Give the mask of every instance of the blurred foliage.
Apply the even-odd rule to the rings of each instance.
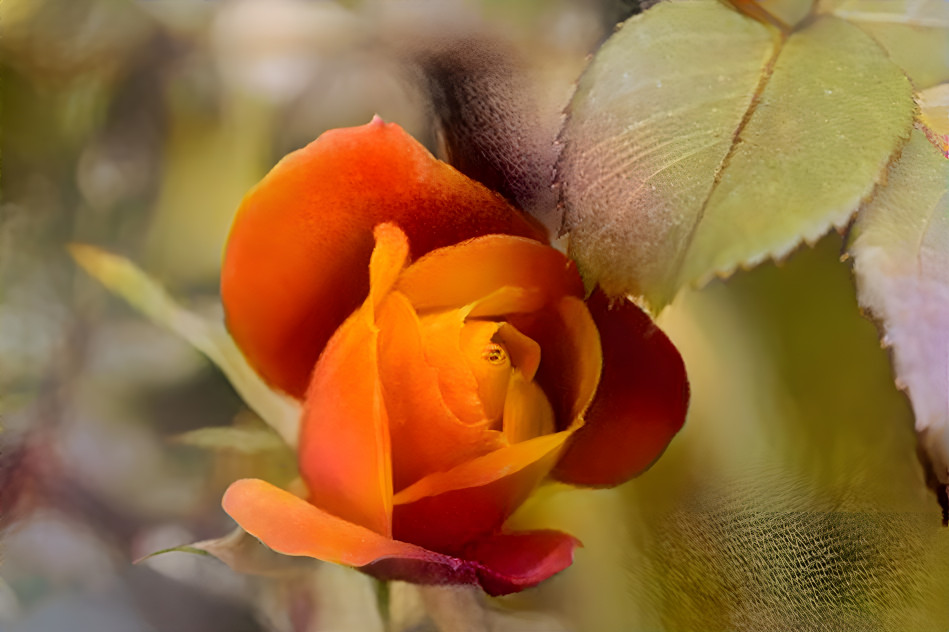
[[[156,327],[83,275],[66,253],[66,244],[83,241],[130,257],[198,315],[219,320],[216,287],[221,246],[238,199],[279,157],[333,127],[361,124],[378,112],[436,149],[439,135],[416,67],[397,53],[447,22],[508,37],[530,71],[542,120],[556,121],[588,54],[641,3],[624,1],[466,2],[415,3],[390,0],[313,1],[2,0],[0,49],[0,419],[0,526],[5,530],[0,577],[0,627],[14,631],[154,631],[372,629],[364,612],[377,599],[369,579],[332,566],[300,578],[263,579],[237,575],[213,560],[174,552],[135,566],[131,561],[156,550],[223,536],[233,527],[218,505],[225,485],[243,475],[286,480],[288,467],[259,452],[221,447],[241,435],[268,445],[259,419],[246,409],[224,378],[185,343]],[[837,262],[842,241],[834,236],[787,259],[680,296],[659,321],[683,351],[693,384],[693,407],[685,429],[652,471],[620,490],[582,491],[553,486],[516,517],[523,523],[564,528],[585,540],[574,567],[536,589],[490,603],[482,616],[498,629],[654,630],[907,629],[942,631],[949,628],[949,539],[917,466],[910,408],[893,383],[890,365],[872,324],[859,315],[848,269]],[[390,597],[391,623],[413,630],[435,629],[419,611],[446,603],[460,612],[481,612],[479,600],[395,586]]]

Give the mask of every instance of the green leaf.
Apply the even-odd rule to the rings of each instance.
[[[312,558],[289,556],[274,552],[254,537],[237,527],[226,536],[157,551],[137,560],[136,563],[141,563],[156,556],[174,552],[178,552],[215,557],[236,572],[273,577],[284,577],[315,569],[320,563]]]
[[[849,253],[853,256],[859,302],[881,322],[884,333],[883,344],[892,347],[897,384],[909,393],[921,442],[933,462],[936,475],[943,484],[949,484],[949,161],[930,143],[924,130],[915,130],[900,159],[889,169],[887,184],[859,214],[852,229]]]
[[[634,294],[657,312],[686,284],[699,284],[772,257],[783,257],[803,241],[814,242],[832,227],[844,227],[862,199],[869,195],[892,155],[907,138],[915,110],[910,82],[880,47],[860,29],[830,15],[815,19],[787,37],[712,0],[662,3],[626,22],[596,55],[579,82],[562,135],[564,149],[557,169],[571,251],[589,282],[599,282],[609,294]]]
[[[221,426],[200,428],[177,435],[171,439],[176,443],[202,448],[217,450],[221,449],[237,451],[246,454],[253,454],[283,450],[287,447],[285,442],[270,429],[255,429]]]
[[[272,390],[250,366],[221,323],[209,321],[181,307],[151,278],[127,259],[87,245],[75,244],[69,247],[71,254],[83,269],[156,323],[178,335],[210,359],[222,371],[245,402],[291,446],[296,446],[299,420],[301,412],[299,403],[285,395]]]
[[[877,40],[910,78],[918,89],[924,89],[949,80],[949,3],[945,0],[824,0],[819,9],[845,19],[857,25]]]

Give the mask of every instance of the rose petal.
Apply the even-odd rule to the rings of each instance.
[[[424,316],[419,320],[426,362],[437,371],[440,390],[447,405],[459,419],[468,424],[475,424],[486,420],[486,413],[478,392],[478,383],[461,350],[461,336],[465,323],[466,310],[458,309]]]
[[[514,444],[555,432],[555,423],[553,410],[544,392],[537,384],[526,379],[521,372],[516,370],[511,373],[503,413],[503,434],[509,443]]]
[[[456,554],[469,542],[497,530],[506,519],[528,496],[553,467],[570,432],[563,432],[540,437],[505,447],[462,464],[448,471],[433,473],[395,494],[393,513],[393,534],[397,539],[413,542],[435,551]]]
[[[425,359],[418,317],[406,298],[398,292],[392,292],[379,310],[379,370],[388,414],[392,449],[394,490],[398,491],[430,472],[446,470],[502,446],[499,432],[476,425],[465,425],[453,414],[444,401],[438,382],[438,373]]]
[[[349,522],[265,481],[257,479],[241,479],[231,484],[226,491],[222,503],[224,509],[243,529],[277,552],[288,555],[305,556],[356,567],[367,565],[381,558],[395,556],[426,561],[437,561],[444,557],[411,544],[394,540],[362,526]]]
[[[468,318],[488,318],[502,316],[514,313],[522,313],[535,311],[542,308],[549,299],[547,292],[537,287],[529,288],[510,286],[504,286],[471,304],[468,308]]]
[[[545,231],[494,193],[436,159],[398,126],[376,120],[366,126],[329,131],[306,147],[286,156],[244,199],[233,224],[222,269],[222,294],[229,330],[252,365],[271,384],[299,398],[303,396],[320,351],[345,318],[357,308],[369,288],[366,267],[373,246],[372,229],[378,222],[395,221],[408,235],[413,256],[418,257],[431,250],[485,234],[507,233],[545,241]]]
[[[373,233],[375,245],[369,261],[370,279],[370,298],[373,308],[377,308],[384,297],[388,294],[408,260],[409,252],[409,243],[406,235],[397,225],[390,223],[382,223],[375,226]]]
[[[299,465],[301,474],[309,489],[311,501],[337,516],[385,535],[391,535],[392,483],[391,457],[387,415],[382,395],[378,363],[378,330],[375,324],[375,306],[381,295],[389,289],[405,263],[408,251],[405,235],[396,227],[384,223],[375,230],[378,241],[369,265],[372,286],[364,305],[346,321],[329,341],[315,369],[306,399],[299,446]]]
[[[499,323],[493,321],[467,320],[461,331],[461,349],[464,359],[476,381],[478,397],[483,407],[485,418],[495,422],[500,422],[503,413],[506,394],[512,371],[512,356],[496,336],[500,327]]]
[[[539,367],[541,355],[541,349],[538,343],[522,333],[509,323],[502,323],[498,330],[497,336],[505,345],[510,353],[513,365],[521,372],[527,381],[533,380]]]
[[[567,534],[551,530],[541,530],[491,535],[474,542],[465,550],[464,557],[479,564],[478,576],[483,589],[490,595],[500,595],[518,591],[537,584],[571,565],[575,548],[582,545],[579,540]]]
[[[246,531],[275,551],[286,555],[311,557],[325,561],[357,567],[379,578],[425,583],[447,584],[460,583],[482,584],[487,593],[494,595],[516,592],[536,584],[571,564],[573,548],[580,543],[573,537],[559,532],[544,531],[491,535],[468,546],[469,560],[432,552],[415,545],[386,538],[375,532],[332,515],[288,492],[259,479],[242,479],[232,484],[225,493],[222,504],[226,512]]]
[[[574,548],[581,545],[579,540],[565,533],[549,530],[523,532],[491,534],[469,544],[458,567],[453,567],[440,560],[449,556],[439,556],[437,561],[427,561],[414,558],[388,557],[360,569],[380,579],[432,584],[477,583],[492,597],[517,592],[536,585],[572,565]]]
[[[567,483],[591,486],[610,486],[619,484],[644,471],[657,459],[684,422],[690,394],[684,365],[677,350],[665,335],[641,309],[625,299],[612,306],[603,293],[598,290],[586,301],[600,333],[603,352],[603,371],[595,398],[586,414],[586,423],[573,436],[552,475]]]
[[[431,252],[408,267],[398,280],[396,288],[407,296],[419,312],[440,309],[456,309],[479,301],[506,286],[519,287],[544,293],[542,304],[566,295],[583,296],[582,283],[574,263],[561,253],[547,245],[528,239],[506,235],[488,235],[447,248]]]
[[[540,363],[535,380],[545,392],[554,410],[558,429],[565,429],[582,422],[582,414],[588,407],[594,396],[600,376],[602,361],[600,337],[593,319],[583,301],[572,296],[565,296],[550,309],[530,314],[513,314],[508,317],[509,323],[541,346]]]

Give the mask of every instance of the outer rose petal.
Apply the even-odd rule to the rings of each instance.
[[[386,538],[373,531],[340,519],[273,485],[257,479],[242,479],[228,487],[223,500],[224,509],[246,531],[277,552],[289,555],[307,556],[331,562],[354,566],[383,579],[395,579],[420,583],[479,583],[491,595],[505,594],[533,586],[570,565],[577,540],[568,535],[553,531],[542,531],[492,535],[470,545],[464,559],[436,553],[415,545]]]
[[[551,530],[492,534],[471,543],[464,551],[462,565],[459,569],[450,571],[446,565],[405,558],[390,557],[360,569],[378,578],[411,581],[417,583],[479,583],[487,594],[495,596],[517,592],[536,585],[572,565],[574,548],[581,545],[579,540],[565,533]],[[477,579],[468,579],[467,573],[472,572]]]
[[[242,479],[231,484],[225,493],[222,503],[224,509],[244,530],[258,538],[275,551],[290,555],[303,555],[331,562],[354,566],[363,566],[383,557],[396,556],[432,561],[437,555],[420,547],[391,539],[363,526],[342,519],[284,490],[258,479]]]
[[[245,197],[232,226],[222,270],[221,291],[229,330],[250,362],[269,383],[297,397],[302,396],[321,349],[344,319],[360,304],[368,289],[366,266],[372,247],[372,228],[380,222],[394,221],[408,234],[414,258],[434,249],[490,233],[514,234],[545,241],[543,229],[496,194],[439,161],[400,128],[377,119],[366,126],[328,131],[304,149],[289,154]]]
[[[310,500],[322,508],[340,517],[385,535],[391,535],[392,473],[388,419],[379,378],[378,331],[375,322],[375,310],[405,264],[408,251],[405,235],[392,224],[380,224],[375,231],[377,244],[371,256],[370,267],[371,289],[363,306],[347,319],[328,343],[315,369],[307,395],[299,445],[299,467],[310,492]]]
[[[594,400],[586,414],[586,423],[573,435],[553,473],[556,478],[568,483],[590,486],[611,486],[625,482],[648,468],[661,454],[684,422],[688,404],[689,390],[684,364],[676,348],[644,312],[625,299],[611,307],[605,295],[598,290],[586,301],[600,333],[603,352],[603,372]]]
[[[465,551],[463,557],[478,562],[481,567],[478,572],[481,585],[488,594],[497,595],[517,591],[536,584],[566,568],[573,562],[573,549],[580,545],[580,541],[570,535],[551,530],[490,535],[472,543]]]

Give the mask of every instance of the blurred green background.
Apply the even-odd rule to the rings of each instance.
[[[180,340],[156,328],[79,271],[64,249],[69,242],[90,243],[130,257],[194,309],[214,315],[221,248],[240,197],[281,156],[330,128],[362,124],[378,112],[435,149],[437,135],[424,91],[408,63],[392,52],[417,15],[432,16],[511,39],[527,60],[542,110],[555,121],[587,56],[636,3],[582,0],[397,2],[82,0],[4,0],[0,5],[0,421],[0,525],[4,530],[0,588],[0,629],[19,632],[204,631],[347,629],[309,612],[326,606],[329,593],[356,612],[367,607],[365,582],[338,573],[306,587],[239,576],[214,560],[175,553],[138,566],[130,561],[161,548],[221,535],[232,527],[218,502],[229,481],[267,467],[273,477],[286,474],[259,455],[198,449],[173,442],[175,435],[200,427],[257,424],[216,370]],[[873,324],[858,313],[849,266],[840,262],[841,239],[835,234],[776,263],[682,294],[658,321],[683,351],[694,394],[688,423],[655,468],[617,490],[546,489],[515,518],[521,523],[565,528],[585,541],[573,567],[534,590],[493,602],[493,612],[521,612],[521,618],[498,620],[497,629],[654,630],[948,630],[949,626],[949,537],[916,458],[910,407],[893,383],[889,362]]]

